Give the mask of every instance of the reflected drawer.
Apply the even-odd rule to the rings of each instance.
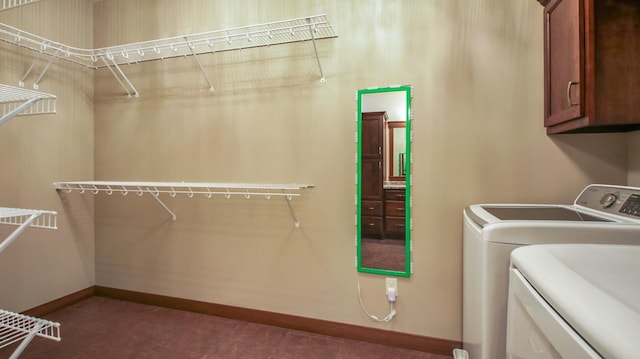
[[[404,201],[406,197],[406,195],[405,190],[385,190],[385,200]]]
[[[363,200],[362,203],[361,211],[361,215],[366,216],[374,216],[381,217],[382,215],[382,201],[367,201]]]
[[[385,215],[388,216],[401,217],[405,217],[405,202],[403,201],[389,201],[389,200],[385,202]]]
[[[405,228],[405,221],[404,217],[386,217],[385,220],[385,225],[386,231],[395,232],[404,232]]]
[[[381,233],[382,229],[382,217],[362,216],[362,229],[363,233]]]

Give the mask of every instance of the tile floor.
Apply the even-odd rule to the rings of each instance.
[[[49,315],[45,318],[61,323],[61,342],[36,337],[21,355],[20,359],[39,358],[53,359],[144,358],[169,358],[173,359],[206,358],[249,358],[253,359],[268,358],[345,358],[368,358],[446,359],[451,357],[310,333],[206,315],[98,297],[93,297]],[[13,345],[0,349],[0,358],[8,358],[18,345]]]

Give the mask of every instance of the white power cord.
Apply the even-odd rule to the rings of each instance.
[[[360,286],[359,277],[357,280],[357,292],[359,301],[362,308],[365,313],[373,320],[379,322],[390,322],[394,317],[397,313],[394,307],[394,302],[390,300],[389,302],[390,304],[390,311],[388,315],[387,315],[382,319],[381,319],[376,316],[369,313],[365,307],[365,306],[362,300]]]

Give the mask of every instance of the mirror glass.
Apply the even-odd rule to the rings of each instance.
[[[357,94],[358,104],[357,116],[358,120],[357,176],[358,180],[356,206],[357,204],[357,261],[358,271],[372,273],[408,277],[410,273],[410,183],[410,177],[411,89],[408,85],[399,87],[373,88],[359,90]]]

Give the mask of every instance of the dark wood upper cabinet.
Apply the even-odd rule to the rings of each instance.
[[[640,0],[538,0],[544,7],[544,96],[545,125],[548,134],[590,132],[619,132],[640,129]]]

